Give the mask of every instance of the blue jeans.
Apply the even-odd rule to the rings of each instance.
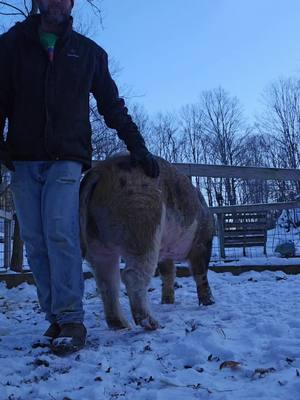
[[[51,322],[55,321],[61,324],[72,322],[82,322],[84,315],[82,301],[84,287],[80,243],[79,214],[79,190],[82,167],[81,163],[73,161],[14,161],[16,171],[11,173],[11,187],[16,211],[20,226],[21,237],[24,241],[29,265],[36,281],[38,297],[41,308],[46,314],[46,319]]]

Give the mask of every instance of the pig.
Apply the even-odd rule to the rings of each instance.
[[[152,330],[159,328],[159,322],[153,317],[148,302],[147,289],[158,265],[162,281],[162,303],[174,303],[175,261],[188,260],[196,284],[199,303],[206,306],[215,303],[207,278],[207,272],[211,254],[214,226],[212,216],[201,193],[193,186],[189,178],[180,172],[174,165],[157,156],[160,169],[160,176],[154,179],[146,176],[141,167],[132,165],[129,155],[117,155],[99,163],[88,171],[81,182],[80,193],[80,218],[82,255],[89,263],[96,281],[97,286],[102,298],[107,326],[113,329],[122,329],[130,326],[122,314],[119,301],[120,275],[126,288],[134,321],[145,329]],[[120,274],[120,256],[125,262],[125,267]]]

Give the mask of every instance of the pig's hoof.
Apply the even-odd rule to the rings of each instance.
[[[118,330],[125,329],[130,329],[131,327],[129,323],[124,319],[109,319],[108,321],[107,319],[107,324],[110,329]]]
[[[203,304],[205,306],[211,305],[215,303],[215,301],[212,295],[207,295],[209,296],[204,296],[200,298],[199,299],[199,305]]]
[[[164,295],[166,296],[162,296],[162,298],[161,303],[164,304],[174,304],[174,296],[172,295]]]
[[[149,316],[146,317],[146,318],[139,320],[138,324],[146,330],[155,330],[159,328],[160,328],[160,326],[158,322],[153,317]]]

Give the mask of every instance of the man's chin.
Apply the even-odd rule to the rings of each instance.
[[[62,15],[55,15],[47,14],[47,13],[43,15],[45,22],[52,25],[60,25],[66,22],[69,19],[66,16]]]

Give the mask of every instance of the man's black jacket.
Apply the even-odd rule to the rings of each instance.
[[[116,129],[119,137],[125,142],[129,151],[140,150],[147,152],[143,139],[128,113],[123,100],[119,97],[118,90],[109,72],[106,52],[94,42],[72,30],[72,18],[64,34],[58,40],[55,47],[54,62],[50,62],[46,51],[40,42],[39,35],[40,15],[35,15],[16,25],[0,37],[0,149],[6,148],[13,160],[76,160],[83,163],[85,169],[90,167],[92,151],[91,140],[91,128],[89,118],[89,93],[93,94],[97,102],[98,109],[108,127]],[[8,131],[6,143],[3,138],[3,124],[8,117]]]

